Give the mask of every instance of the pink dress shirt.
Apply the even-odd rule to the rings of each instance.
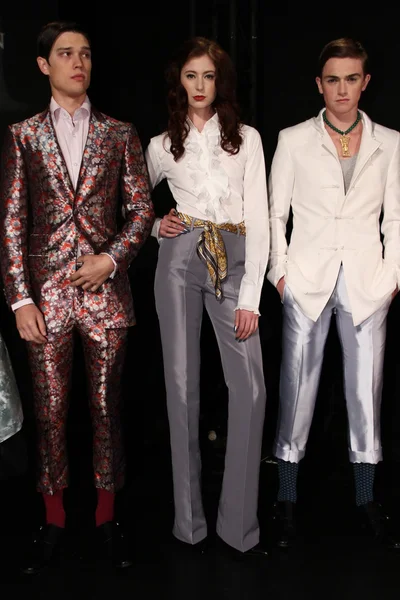
[[[83,154],[86,143],[89,127],[91,104],[87,96],[81,107],[75,110],[73,117],[64,109],[58,105],[54,98],[51,98],[50,105],[50,111],[58,142],[66,164],[74,190],[76,190]]]

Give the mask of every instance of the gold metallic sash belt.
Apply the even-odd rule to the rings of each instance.
[[[187,226],[193,228],[204,228],[197,242],[197,254],[205,263],[215,289],[215,295],[218,300],[222,299],[223,295],[221,286],[227,275],[227,261],[226,250],[223,238],[221,234],[221,230],[239,234],[240,235],[246,235],[246,231],[244,221],[236,225],[229,223],[216,224],[210,221],[194,218],[182,213],[177,213],[178,218]]]

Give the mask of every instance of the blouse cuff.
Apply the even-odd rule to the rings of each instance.
[[[258,309],[254,309],[254,307],[252,307],[244,305],[238,305],[235,309],[235,311],[240,310],[246,310],[250,312],[252,312],[258,316],[262,316],[261,315]]]
[[[238,301],[237,306],[235,310],[242,309],[250,311],[255,314],[259,315],[259,305],[263,280],[258,284],[256,284],[242,280],[240,288]]]

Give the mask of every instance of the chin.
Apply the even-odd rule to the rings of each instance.
[[[191,107],[196,108],[207,108],[212,105],[211,104],[208,100],[202,100],[204,101],[193,102],[193,104],[190,104]]]
[[[343,112],[347,112],[352,110],[356,107],[355,106],[353,103],[349,102],[341,103],[339,102],[335,104],[335,109],[340,111]]]
[[[71,89],[69,92],[69,95],[77,97],[81,96],[84,94],[86,94],[87,89],[86,85],[85,87],[81,86],[83,87]]]

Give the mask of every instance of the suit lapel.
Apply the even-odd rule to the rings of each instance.
[[[59,145],[57,139],[53,124],[51,117],[50,110],[43,112],[43,120],[39,126],[37,134],[39,147],[43,158],[43,167],[46,171],[47,177],[51,176],[53,184],[60,187],[59,196],[73,203],[74,191],[72,183],[69,176],[68,170]]]
[[[363,129],[360,146],[353,175],[349,186],[347,192],[340,203],[339,210],[342,209],[348,197],[349,193],[352,189],[357,181],[361,176],[366,166],[368,165],[371,158],[380,147],[381,143],[374,136],[372,130],[371,121],[364,119],[363,124]]]
[[[103,143],[110,128],[110,124],[104,116],[96,111],[92,109],[87,139],[83,154],[81,166],[77,186],[77,195],[79,199],[84,195],[86,187],[85,182],[89,176],[92,180],[97,174],[102,157],[105,151]],[[93,189],[91,184],[90,188]]]
[[[365,128],[362,133],[362,134],[359,152],[354,171],[351,183],[349,189],[353,186],[356,181],[361,175],[364,168],[367,164],[372,155],[377,151],[381,144],[382,143],[375,139]]]
[[[106,150],[103,143],[110,126],[108,120],[100,113],[92,109],[87,139],[83,154],[76,192],[75,191],[69,175],[68,169],[58,142],[51,116],[50,110],[46,110],[43,114],[41,123],[39,125],[37,134],[39,146],[42,153],[44,170],[46,170],[46,177],[50,176],[55,185],[60,188],[58,194],[60,198],[65,198],[67,202],[73,204],[76,196],[82,196],[86,187],[84,184],[88,176],[95,177],[101,158]]]
[[[328,151],[331,155],[332,154],[338,164],[340,165],[338,157],[337,150],[334,143],[332,139],[326,130],[324,129],[322,133],[322,145],[323,149]]]

